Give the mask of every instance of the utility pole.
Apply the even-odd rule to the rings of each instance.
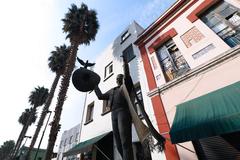
[[[36,160],[37,156],[39,150],[44,136],[45,132],[46,129],[50,119],[52,111],[47,111],[48,114],[49,112],[49,117],[48,118],[44,129],[39,143],[37,150],[35,155],[34,160]]]

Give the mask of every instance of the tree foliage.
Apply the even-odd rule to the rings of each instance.
[[[63,28],[63,32],[67,33],[67,37],[65,37],[70,39],[71,46],[69,55],[67,60],[66,65],[60,87],[60,91],[59,91],[57,104],[55,108],[55,114],[53,120],[51,124],[51,128],[49,136],[47,151],[45,159],[50,160],[53,152],[53,150],[58,132],[60,128],[60,124],[59,124],[64,102],[66,100],[66,96],[69,85],[71,75],[74,69],[75,65],[76,58],[77,56],[78,46],[83,44],[88,45],[90,44],[90,41],[95,40],[95,37],[99,27],[99,25],[97,17],[97,13],[93,10],[89,10],[87,6],[88,5],[86,5],[82,3],[81,7],[79,8],[74,4],[73,3],[70,9],[69,7],[69,12],[66,14],[64,19],[62,19],[64,23]]]
[[[89,45],[91,40],[95,40],[95,37],[99,27],[98,19],[97,18],[97,14],[95,10],[89,9],[88,10],[88,6],[86,4],[82,3],[80,8],[79,8],[74,4],[71,5],[71,8],[69,8],[69,12],[65,14],[65,18],[61,20],[64,22],[63,29],[63,31],[68,34],[67,35],[66,38],[69,38],[71,43],[75,43]]]
[[[34,89],[31,93],[29,97],[29,101],[31,105],[36,106],[34,107],[40,106],[44,104],[47,98],[48,94],[48,89],[43,87],[39,87],[38,85],[38,87]]]
[[[51,56],[48,59],[48,65],[51,70],[52,71],[56,73],[56,76],[53,82],[49,93],[42,111],[40,118],[38,122],[37,127],[33,136],[31,143],[27,152],[26,160],[27,159],[29,159],[30,154],[35,144],[41,129],[46,116],[49,110],[56,88],[61,75],[63,74],[65,67],[66,62],[69,52],[69,47],[66,47],[65,43],[64,45],[63,45],[59,47],[56,46],[54,51],[51,52]]]
[[[70,51],[70,48],[68,47],[64,44],[65,45],[59,46],[61,47],[55,46],[55,50],[51,52],[51,56],[48,59],[48,63],[49,61],[48,65],[52,72],[55,72],[57,74],[63,74],[64,71],[67,58]]]
[[[30,125],[36,121],[37,117],[36,112],[33,111],[33,108],[29,108],[31,109],[25,109],[24,113],[23,111],[22,113],[18,120],[19,123],[23,125],[27,125],[26,124],[31,113],[32,114],[33,112],[33,117],[32,115],[30,122],[31,120]]]
[[[0,160],[4,160],[7,159],[7,158],[14,147],[15,143],[13,140],[7,140],[9,141],[5,141],[3,144],[2,146],[1,144],[0,151]]]

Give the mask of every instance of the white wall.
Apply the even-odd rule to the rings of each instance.
[[[100,81],[99,87],[103,93],[116,86],[116,78],[117,74],[123,73],[123,64],[122,59],[120,56],[125,49],[136,40],[137,36],[142,29],[134,21],[129,27],[122,32],[124,33],[127,29],[132,35],[125,40],[124,43],[121,43],[121,35],[114,40],[99,56],[95,61],[96,65],[94,67],[94,71],[100,75],[101,79],[101,83]],[[108,113],[102,116],[103,101],[100,100],[99,101],[94,92],[91,92],[87,97],[85,109],[83,116],[83,124],[84,124],[86,118],[87,108],[86,110],[87,105],[94,101],[94,106],[93,121],[86,125],[82,126],[81,137],[81,142],[88,139],[110,131],[112,130],[111,119],[111,113]],[[139,51],[135,45],[133,45],[133,49],[136,56],[134,59],[129,62],[130,72],[134,83],[140,82],[139,81],[140,76],[139,72],[138,63],[140,54]],[[105,67],[111,62],[113,62],[113,73],[114,73],[111,77],[104,81],[104,77]],[[136,133],[133,128],[133,141],[137,141]]]
[[[68,130],[65,130],[62,135],[61,138],[61,142],[63,143],[60,143],[58,153],[58,159],[61,160],[62,160],[62,154],[64,153],[73,147],[77,144],[78,144],[80,139],[79,135],[80,133],[80,129],[81,125],[79,124],[77,125],[72,128]],[[69,143],[70,137],[73,136],[72,139],[71,143]],[[64,143],[67,138],[67,142],[65,146]],[[76,140],[76,135],[78,135],[77,139]]]
[[[110,113],[106,114],[107,115],[102,116],[102,110],[103,102],[97,99],[97,98],[94,91],[90,93],[89,93],[86,100],[86,104],[85,109],[83,115],[83,123],[81,132],[81,136],[80,140],[81,142],[97,136],[103,134],[112,130],[111,121],[111,117]],[[113,44],[109,45],[95,62],[94,71],[95,72],[101,77],[101,81],[99,85],[99,87],[103,93],[107,91],[111,88],[115,86],[115,78],[116,74],[115,74],[107,80],[108,81],[103,82],[104,72],[105,66],[106,66],[113,60],[112,51],[112,45]],[[84,124],[86,120],[87,111],[87,107],[90,103],[94,102],[93,121],[86,125],[84,125]],[[115,61],[114,63],[114,73],[116,73],[119,69],[115,67]]]
[[[201,4],[204,0],[200,0],[196,3],[175,20],[162,31],[152,39],[145,46],[150,60],[154,55],[156,59],[156,53],[149,54],[148,47],[158,38],[172,28],[176,30],[178,34],[173,38],[173,40],[186,60],[189,65],[191,69],[193,69],[202,64],[208,61],[226,51],[230,49],[230,47],[207,26],[199,19],[193,23],[188,20],[187,17],[193,10]],[[187,48],[181,38],[182,35],[192,28],[192,27],[196,27],[204,36],[204,38],[198,42],[192,45],[191,47]],[[155,79],[157,83],[158,86],[160,86],[165,83],[166,83],[162,72],[159,63],[158,64],[158,69],[154,70],[153,70]],[[193,59],[192,55],[197,52],[211,44],[212,44],[216,47],[207,53],[196,59]],[[238,4],[239,7],[239,1],[237,0],[227,0],[232,4]],[[159,74],[161,78],[159,79],[156,78]],[[153,64],[150,62],[153,69]],[[171,18],[167,21],[168,22]],[[179,12],[182,10],[178,11]]]

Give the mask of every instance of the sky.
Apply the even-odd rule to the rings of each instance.
[[[55,76],[48,67],[48,58],[55,47],[64,44],[69,45],[69,41],[65,39],[65,35],[62,30],[63,24],[61,20],[67,12],[72,3],[80,6],[82,2],[88,5],[89,8],[96,10],[100,26],[95,40],[88,46],[80,46],[78,52],[78,57],[84,60],[89,60],[93,62],[96,58],[124,29],[134,20],[144,28],[148,27],[152,23],[168,8],[177,0],[123,0],[119,1],[113,0],[45,0],[7,0],[5,1],[0,1],[0,69],[0,124],[0,146],[7,140],[17,140],[22,127],[18,122],[18,118],[25,109],[31,107],[28,101],[28,97],[35,87],[39,86],[43,86],[50,89]],[[63,131],[71,128],[81,122],[81,116],[84,103],[84,99],[85,93],[81,93],[74,88],[71,82],[67,95],[67,99],[64,104],[60,123],[62,126],[61,130],[58,134],[55,150],[56,152]],[[49,134],[50,126],[48,126],[42,143],[41,148],[46,148]],[[37,122],[29,128],[27,135],[32,136],[35,130]],[[55,94],[50,110],[54,110],[56,103],[56,99],[58,92],[57,87]],[[40,115],[42,107],[39,107],[38,112]],[[29,145],[30,140],[26,140],[26,145]]]

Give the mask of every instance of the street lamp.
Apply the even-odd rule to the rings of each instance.
[[[49,121],[52,111],[47,111],[47,113],[50,113],[48,118],[44,129],[39,143],[37,150],[35,155],[34,160],[36,160],[39,149],[42,142],[43,136],[44,138],[45,131],[47,127]]]
[[[33,138],[30,136],[24,136],[25,139],[26,137],[26,139],[23,145],[21,146],[25,146],[26,143],[29,137],[29,139]]]

